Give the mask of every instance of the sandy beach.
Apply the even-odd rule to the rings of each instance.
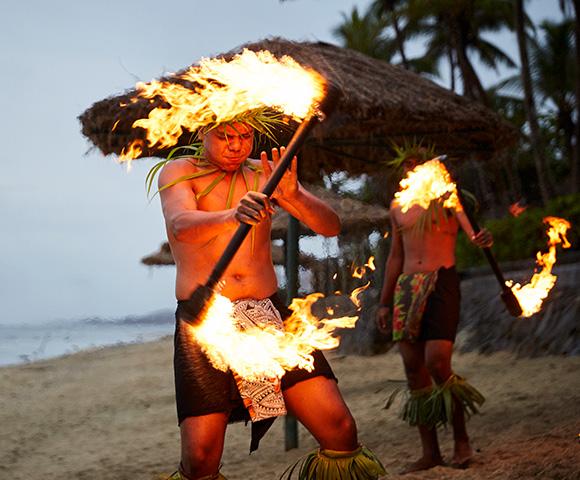
[[[179,435],[174,407],[172,369],[172,341],[169,337],[155,342],[94,349],[55,359],[0,369],[0,426],[0,478],[15,480],[65,479],[92,480],[153,480],[157,474],[171,475],[179,460]],[[369,357],[327,355],[340,381],[339,385],[357,421],[360,440],[380,457],[392,479],[541,479],[580,480],[580,356],[519,359],[510,354],[499,353],[488,356],[471,353],[454,356],[454,369],[477,387],[487,398],[481,414],[470,419],[468,426],[475,452],[473,463],[464,471],[442,466],[423,472],[401,476],[397,473],[418,457],[419,439],[416,431],[397,418],[397,409],[383,410],[386,400],[392,391],[404,382],[402,362],[395,348],[387,354]],[[236,424],[229,427],[221,472],[230,479],[277,479],[288,465],[317,446],[305,429],[299,428],[299,449],[284,450],[284,420],[279,418],[263,440],[259,450],[249,455],[249,426]],[[451,432],[442,430],[440,436],[444,456],[449,459],[452,447]]]

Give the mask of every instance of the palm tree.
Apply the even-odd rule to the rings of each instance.
[[[553,129],[555,133],[551,133],[548,128],[542,128],[542,137],[545,142],[550,142],[557,145],[564,145],[565,151],[563,157],[567,159],[572,173],[571,177],[574,178],[575,124],[574,114],[576,106],[575,83],[576,66],[574,51],[574,27],[572,19],[568,19],[560,23],[547,22],[541,23],[542,40],[538,41],[533,38],[528,38],[529,50],[530,71],[534,93],[534,99],[538,101],[540,106],[548,108],[543,115],[543,125],[550,127],[553,122]],[[517,94],[522,95],[523,91],[522,76],[519,74],[504,80],[493,88],[498,92],[512,91]],[[521,124],[508,118],[514,125],[518,126],[522,134],[522,138],[529,147],[531,140],[526,133],[525,122]],[[575,185],[572,181],[571,187],[575,191]],[[528,152],[533,148],[522,148]],[[504,113],[494,106],[494,110]],[[554,151],[553,145],[548,151]],[[498,94],[497,98],[503,98]]]
[[[506,119],[518,129],[522,134],[520,141],[520,145],[513,153],[503,152],[498,160],[503,167],[508,184],[508,190],[510,194],[510,205],[515,202],[523,204],[528,204],[525,196],[521,180],[518,174],[518,163],[527,151],[524,145],[529,144],[524,127],[526,119],[523,101],[520,97],[508,94],[503,92],[504,81],[496,86],[492,87],[487,90],[487,95],[492,109]]]
[[[545,104],[549,100],[556,106],[558,132],[562,133],[567,154],[566,156],[570,162],[573,181],[576,181],[577,169],[577,162],[575,162],[574,143],[576,123],[574,119],[576,96],[575,83],[576,71],[574,39],[574,22],[570,19],[560,23],[546,22],[542,23],[541,27],[544,39],[542,43],[532,42],[530,50],[532,76],[539,101]]]
[[[400,65],[404,68],[419,74],[427,75],[439,77],[438,66],[440,55],[426,54],[419,57],[408,58],[405,49],[405,45],[408,40],[416,37],[424,26],[419,22],[412,23],[407,21],[406,16],[406,11],[408,0],[375,0],[369,9],[378,17],[384,20],[386,28],[392,28],[394,32],[394,38],[391,40],[396,47],[396,51],[401,58]]]
[[[396,48],[393,42],[385,36],[386,21],[382,18],[378,18],[370,8],[361,18],[356,7],[354,7],[349,17],[343,13],[343,23],[335,28],[333,31],[334,36],[342,40],[342,46],[350,49],[359,51],[374,58],[378,58],[386,61],[390,61],[394,54]]]
[[[511,68],[515,66],[514,62],[500,49],[483,38],[481,34],[497,31],[506,27],[512,29],[513,23],[511,0],[409,0],[403,12],[408,22],[408,36],[428,36],[427,55],[450,61],[452,74],[457,68],[463,81],[463,95],[488,105],[486,94],[469,55],[474,53],[484,65],[496,70],[501,63]]]
[[[395,33],[395,39],[398,53],[401,57],[401,65],[406,69],[410,69],[410,64],[407,58],[404,45],[405,41],[405,37],[400,25],[400,13],[399,6],[406,0],[375,0],[371,6],[371,10],[379,18],[386,18],[387,26],[392,26]]]
[[[539,127],[533,92],[530,64],[527,47],[527,38],[525,30],[524,21],[525,17],[523,4],[523,0],[514,0],[514,22],[520,55],[521,67],[521,76],[524,93],[524,104],[529,127],[532,146],[532,151],[537,174],[540,192],[544,206],[552,197],[552,191],[549,179],[544,148]]]
[[[574,130],[574,135],[576,140],[573,146],[573,155],[571,158],[572,170],[571,168],[573,185],[576,191],[580,191],[580,0],[560,0],[560,8],[566,16],[566,8],[568,3],[572,5],[574,21],[575,49],[575,62],[576,66],[575,81],[576,111],[576,117],[577,119]]]

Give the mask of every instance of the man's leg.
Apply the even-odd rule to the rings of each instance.
[[[183,420],[180,425],[181,445],[181,462],[183,471],[188,477],[195,478],[213,475],[218,473],[224,445],[224,441],[228,418],[227,414],[220,413],[212,414],[195,417],[189,417]]]
[[[453,349],[453,342],[446,340],[431,340],[426,342],[426,363],[432,377],[438,385],[442,385],[450,378],[453,373],[451,367],[451,361]],[[466,428],[465,415],[463,409],[459,404],[458,400],[454,398],[455,406],[451,420],[454,437],[454,453],[451,463],[453,465],[462,466],[467,464],[473,455]]]
[[[398,342],[398,346],[402,357],[410,391],[416,391],[429,387],[432,383],[431,376],[425,362],[425,343],[421,342],[412,343],[408,342]],[[422,444],[422,457],[404,470],[403,473],[408,473],[427,469],[444,464],[440,451],[436,429],[419,424],[418,428]]]
[[[336,381],[322,376],[318,376],[300,382],[285,390],[284,396],[288,412],[301,422],[320,444],[320,448],[341,451],[354,451],[358,446],[356,423],[341,394]]]
[[[299,382],[284,390],[286,405],[289,413],[297,418],[319,442],[320,448],[303,457],[297,464],[288,468],[281,478],[290,478],[295,468],[300,478],[311,480],[323,478],[357,478],[361,480],[377,480],[380,475],[386,475],[386,471],[378,458],[368,449],[358,443],[357,436],[356,423],[339,390],[335,379],[330,379],[324,376],[316,376]]]

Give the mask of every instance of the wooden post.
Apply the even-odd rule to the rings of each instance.
[[[287,302],[288,306],[298,294],[298,265],[299,221],[289,213],[289,225],[286,240],[286,276]],[[287,451],[291,449],[298,448],[298,435],[297,420],[288,413],[285,417],[285,450]]]

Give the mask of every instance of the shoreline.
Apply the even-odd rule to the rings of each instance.
[[[166,310],[160,310],[146,315],[125,317],[118,319],[110,319],[92,318],[72,320],[57,320],[45,322],[40,324],[0,325],[0,367],[23,365],[73,354],[89,349],[119,345],[156,341],[164,336],[173,334],[174,326],[174,319],[173,312]]]
[[[179,460],[179,437],[174,404],[172,361],[172,337],[151,342],[96,348],[53,359],[0,368],[2,395],[0,399],[0,423],[4,426],[0,440],[0,473],[14,480],[46,477],[108,480],[155,479],[157,474],[171,475]],[[391,392],[405,380],[402,363],[397,351],[393,351],[372,357],[340,356],[330,351],[327,356],[339,380],[339,386],[357,422],[360,441],[378,455],[392,479],[448,479],[497,480],[527,478],[577,480],[580,458],[578,406],[580,402],[580,357],[517,358],[507,353],[484,355],[473,353],[455,354],[453,365],[458,374],[465,377],[487,397],[480,413],[469,420],[468,427],[475,454],[472,464],[465,471],[442,467],[402,476],[396,474],[419,457],[420,446],[417,432],[397,418],[398,402],[390,411],[383,408]],[[222,472],[228,479],[277,479],[288,466],[317,447],[313,438],[299,425],[299,449],[284,451],[284,420],[279,418],[262,441],[259,450],[249,455],[250,427],[239,423],[228,427]],[[449,460],[452,447],[450,431],[440,430],[442,453]]]

